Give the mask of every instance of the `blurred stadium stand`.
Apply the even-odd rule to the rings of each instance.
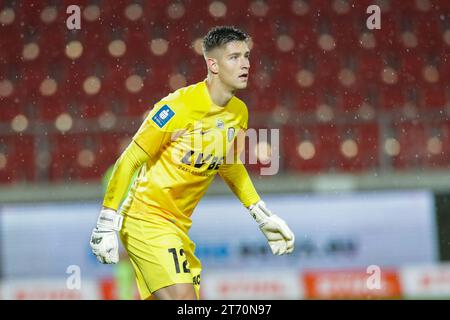
[[[293,226],[297,241],[295,254],[285,260],[273,259],[262,237],[258,240],[245,219],[236,224],[244,209],[221,180],[214,182],[207,195],[225,194],[229,197],[208,197],[198,207],[193,230],[199,256],[208,267],[202,282],[204,298],[287,299],[371,298],[380,299],[450,298],[450,83],[450,0],[163,0],[51,0],[41,1],[0,0],[0,229],[0,299],[117,299],[120,285],[112,267],[100,265],[92,255],[87,243],[103,194],[101,179],[123,150],[155,102],[178,88],[204,80],[207,71],[201,52],[201,39],[212,26],[235,24],[253,37],[249,88],[236,94],[249,105],[251,129],[279,129],[280,172],[272,176],[261,176],[266,148],[275,153],[274,140],[263,141],[255,148],[246,150],[247,156],[260,150],[258,164],[247,164],[257,189],[267,199]],[[369,260],[383,267],[382,291],[368,291],[365,283]],[[83,290],[67,290],[67,265],[83,265]],[[366,29],[367,8],[372,3],[381,6],[381,30]],[[81,6],[81,30],[67,30],[68,5]],[[233,226],[233,240],[225,232],[227,223]],[[423,189],[416,193],[402,193],[410,188]],[[216,268],[237,262],[239,267]],[[304,271],[309,260],[312,269]],[[309,193],[327,191],[319,196]]]
[[[207,72],[201,53],[201,38],[213,25],[234,24],[246,30],[252,37],[251,77],[249,89],[238,93],[250,109],[250,127],[280,128],[281,174],[335,174],[366,175],[448,170],[450,166],[450,2],[446,0],[389,1],[303,0],[272,2],[259,0],[221,1],[79,1],[3,1],[0,6],[0,184],[69,182],[74,183],[99,182],[103,173],[116,159],[155,102],[177,88],[203,80]],[[65,22],[68,16],[64,10],[70,4],[80,4],[82,16],[81,30],[67,30]],[[368,30],[366,8],[373,3],[380,5],[382,12],[381,30]]]

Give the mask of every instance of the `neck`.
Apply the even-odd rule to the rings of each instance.
[[[233,96],[234,94],[234,90],[233,90],[224,84],[216,77],[214,77],[210,75],[208,75],[206,80],[206,84],[209,92],[210,97],[214,104],[215,104],[219,106],[224,107]]]

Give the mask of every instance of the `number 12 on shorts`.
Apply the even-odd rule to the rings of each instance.
[[[169,248],[168,251],[170,253],[173,255],[173,258],[175,266],[176,273],[180,273],[180,267],[179,260],[176,248]],[[179,251],[179,256],[184,258],[183,264],[182,265],[184,274],[185,273],[190,273],[190,269],[187,266],[188,262],[184,254],[184,250],[181,248]]]

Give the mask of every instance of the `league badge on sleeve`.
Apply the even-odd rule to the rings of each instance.
[[[170,120],[175,114],[175,112],[167,105],[163,105],[157,112],[152,118],[152,120],[159,126],[157,127],[163,128]]]

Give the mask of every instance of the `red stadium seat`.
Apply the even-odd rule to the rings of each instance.
[[[446,90],[449,90],[446,86],[438,84],[430,84],[422,87],[422,95],[423,99],[420,105],[424,112],[431,111],[438,111],[436,112],[444,111],[446,107],[450,106],[450,100],[448,99]]]
[[[382,109],[386,112],[400,112],[403,108],[406,102],[406,94],[405,90],[402,86],[398,85],[385,85],[380,88],[380,102]]]
[[[426,149],[427,137],[426,128],[424,124],[413,122],[405,122],[394,125],[393,130],[395,137],[399,143],[400,149],[399,154],[392,157],[392,163],[394,168],[402,170],[403,169],[417,169],[422,167],[427,153]]]
[[[157,100],[147,92],[144,91],[140,94],[135,94],[133,95],[129,94],[125,97],[124,101],[125,114],[129,116],[136,117],[141,117],[147,112],[152,109]]]
[[[245,148],[241,159],[244,162],[246,167],[249,172],[261,174],[261,170],[275,170],[271,173],[276,174],[282,165],[280,157],[283,157],[283,153],[280,150],[280,144],[283,138],[282,131],[276,127],[265,125],[254,125],[250,123],[248,128]]]
[[[76,109],[79,113],[79,118],[84,119],[94,119],[98,118],[104,114],[109,108],[108,103],[106,97],[97,95],[93,96],[86,96],[77,100],[73,102]]]
[[[359,35],[357,27],[359,26],[359,20],[356,21],[353,19],[351,14],[348,13],[343,15],[339,15],[333,14],[329,19],[333,32],[336,42],[336,50],[340,52],[353,53],[359,48]],[[354,10],[351,6],[349,11]]]
[[[63,113],[67,111],[67,107],[66,103],[68,103],[66,97],[60,94],[56,94],[51,96],[43,96],[39,97],[37,104],[38,114],[40,119],[44,121],[53,120]]]
[[[442,13],[436,12],[437,13],[433,13],[419,16],[416,21],[417,23],[417,36],[419,40],[419,45],[427,52],[433,52],[437,53],[443,46],[443,42],[439,26],[439,20]]]
[[[405,53],[401,55],[401,62],[400,73],[403,79],[405,84],[415,84],[421,80],[422,76],[421,72],[423,65],[423,57],[415,51],[411,51]]]
[[[363,103],[364,99],[364,94],[360,87],[356,88],[344,89],[338,90],[337,109],[339,113],[346,116],[350,115],[355,117]]]
[[[47,25],[40,30],[39,35],[39,39],[38,43],[41,50],[41,54],[48,64],[53,62],[57,59],[63,58],[65,55],[65,46],[66,42],[65,40],[68,30],[64,28],[59,28],[52,25]]]
[[[361,74],[363,79],[368,82],[379,81],[380,74],[382,70],[383,65],[382,64],[382,59],[378,53],[372,52],[368,52],[362,51],[359,57],[359,71]]]
[[[429,124],[428,129],[427,153],[424,161],[427,169],[448,169],[450,166],[450,122],[447,120],[443,121],[433,122]]]
[[[315,53],[315,73],[316,81],[321,84],[325,86],[334,86],[337,82],[339,72],[341,66],[339,58],[334,54],[329,52],[323,53]]]
[[[367,30],[365,23],[368,16],[365,9],[374,2],[367,0],[347,2],[349,11],[339,14],[335,8],[336,3],[325,0],[305,1],[309,9],[303,16],[293,11],[297,3],[264,2],[268,9],[266,16],[258,17],[252,10],[258,3],[252,0],[224,3],[227,9],[224,17],[214,17],[210,11],[211,3],[198,0],[172,3],[160,0],[135,2],[144,10],[142,16],[135,20],[126,17],[126,11],[131,2],[122,0],[112,2],[80,0],[82,15],[82,30],[68,31],[65,25],[67,2],[7,1],[6,5],[15,11],[14,21],[0,27],[0,122],[8,131],[12,120],[20,113],[27,117],[29,128],[44,126],[50,134],[52,160],[48,178],[52,180],[83,180],[98,179],[117,153],[117,135],[129,134],[138,127],[144,113],[176,87],[173,76],[181,73],[187,85],[204,80],[207,72],[203,56],[194,52],[193,43],[215,25],[234,24],[248,32],[253,41],[249,87],[237,93],[250,107],[250,120],[258,128],[283,122],[281,155],[284,170],[305,173],[370,171],[379,168],[379,136],[388,136],[391,131],[379,131],[392,125],[392,135],[400,142],[400,154],[392,157],[393,169],[448,168],[450,150],[449,125],[444,119],[450,106],[450,50],[443,37],[450,8],[449,1],[434,1],[429,11],[421,11],[417,3],[386,1],[380,4],[388,9],[382,12],[381,30]],[[30,146],[37,141],[27,130],[19,141],[4,131],[0,135],[0,152],[8,152],[7,172],[0,170],[0,180],[4,182],[34,181],[36,174],[35,153],[21,154],[17,145],[22,142]],[[65,134],[54,134],[55,120],[63,113],[69,114],[74,122],[73,129]],[[112,56],[107,47],[115,39],[123,40],[127,48],[121,57]],[[85,91],[84,83],[89,76],[97,76],[101,82],[100,91],[90,94]],[[76,40],[83,45],[81,57],[67,57],[66,44]],[[387,65],[397,70],[398,81],[389,85],[383,81],[382,72]],[[333,36],[336,46],[328,52],[318,45],[319,37],[325,33]],[[40,89],[43,81],[49,77],[56,80],[57,88],[52,95],[43,95]],[[29,42],[39,45],[39,55],[29,61],[22,56],[24,48]],[[150,42],[159,37],[167,41],[168,49],[163,54],[152,52]],[[56,6],[56,19],[48,24],[41,20],[41,13],[49,6]],[[94,21],[88,21],[83,12],[90,5],[99,5],[100,17]],[[364,32],[375,36],[376,44],[373,49],[361,47],[360,37]],[[365,101],[374,108],[374,124],[360,117]],[[401,37],[406,30],[417,36],[417,46],[407,48]],[[281,35],[289,35],[294,46],[285,51],[279,49],[277,41]],[[126,87],[126,81],[132,74],[142,77],[142,88]],[[343,67],[354,71],[355,81],[346,83],[339,76]],[[317,115],[324,103],[331,107],[332,117],[325,119]],[[184,14],[177,18],[169,16],[174,5],[184,6]],[[310,70],[314,79],[308,87],[308,75],[302,78],[298,72],[303,69]],[[356,146],[349,140],[347,157],[341,153],[341,143],[352,138]],[[14,88],[11,93],[7,84],[3,79],[10,79]],[[437,67],[438,79],[433,69],[424,70],[429,64]],[[304,144],[299,154],[298,146],[305,139],[312,144]],[[376,122],[382,118],[386,126],[379,128]],[[256,172],[262,168],[260,163],[250,168]],[[39,170],[39,179],[45,179],[45,170]],[[9,161],[20,156],[28,158],[22,161]],[[85,127],[86,133],[76,133],[80,126]],[[405,120],[415,118],[414,124]],[[131,123],[137,127],[123,127]]]
[[[80,179],[84,180],[99,179],[106,171],[110,165],[114,164],[120,152],[119,145],[120,136],[108,134],[62,134],[51,137],[52,144],[50,175],[51,180],[57,181],[61,180]]]
[[[379,126],[375,123],[366,123],[362,124],[357,124],[343,125],[339,126],[339,134],[340,152],[338,153],[337,166],[338,170],[345,172],[359,172],[371,170],[375,170],[379,164]],[[356,149],[354,149],[354,145],[356,145]]]
[[[13,183],[30,181],[29,182],[34,181],[36,177],[35,172],[35,156],[36,158],[34,143],[34,137],[31,135],[25,135],[20,134],[12,136],[0,136],[0,153],[6,162],[0,169],[0,183]]]
[[[0,63],[5,65],[12,64],[19,64],[21,61],[21,57],[23,46],[22,41],[18,41],[23,33],[22,27],[17,22],[17,17],[15,22],[9,25],[2,25],[0,32],[0,47],[3,50],[0,50]],[[4,48],[8,48],[7,50],[3,49]]]
[[[307,50],[313,47],[318,45],[316,43],[317,39],[317,35],[313,28],[314,18],[313,20],[309,14],[308,16],[300,18],[296,18],[293,22],[294,26],[294,31],[293,35],[296,46],[299,50]]]
[[[377,44],[377,49],[384,51],[396,51],[401,48],[401,46],[398,41],[400,32],[398,19],[398,15],[391,12],[382,13],[381,29],[372,31],[375,36]]]
[[[284,165],[288,169],[302,173],[312,173],[332,171],[338,166],[336,156],[339,151],[338,134],[338,130],[335,125],[321,124],[316,125],[302,126],[284,126],[282,133],[282,138],[283,148],[281,153]],[[307,142],[303,147],[302,156],[299,155],[300,143]]]
[[[302,115],[314,114],[316,112],[319,102],[319,93],[317,87],[311,88],[300,88],[296,90],[297,94],[296,103],[296,107],[295,111]]]
[[[23,93],[24,87],[20,85],[20,82],[7,78],[0,78],[0,82],[5,81],[12,84],[12,91],[9,95],[4,97],[0,97],[0,123],[4,122],[8,122],[12,120],[16,115],[20,114],[22,109],[23,103]]]

